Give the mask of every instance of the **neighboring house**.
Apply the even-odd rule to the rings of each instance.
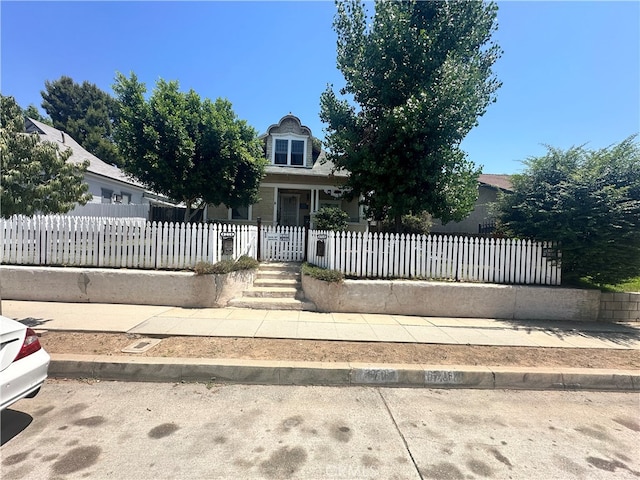
[[[357,199],[350,202],[339,198],[342,192],[339,186],[345,183],[347,172],[332,172],[334,166],[324,159],[324,154],[318,144],[314,148],[314,138],[309,128],[301,124],[301,120],[290,114],[285,116],[276,124],[270,126],[265,134],[260,137],[264,143],[266,156],[268,163],[259,191],[260,202],[246,208],[228,209],[222,205],[208,207],[208,219],[213,221],[249,223],[254,223],[259,217],[265,225],[303,226],[312,224],[312,215],[321,208],[327,206],[339,207],[349,215],[349,226],[351,230],[366,230],[367,223]]]
[[[490,205],[496,201],[500,191],[512,191],[512,185],[509,175],[495,174],[481,174],[478,179],[479,185],[479,194],[473,211],[465,219],[460,222],[450,222],[443,226],[438,220],[434,220],[431,231],[435,233],[460,233],[475,234],[480,233],[480,226],[492,226],[495,222],[495,217],[491,214]]]
[[[70,136],[62,131],[30,118],[25,118],[25,128],[27,133],[37,133],[43,141],[48,141],[58,144],[61,151],[70,149],[72,154],[67,161],[78,164],[86,160],[90,161],[83,180],[89,185],[89,192],[94,196],[89,204],[129,204],[133,205],[166,204],[166,200],[145,188],[142,184],[130,177],[117,167],[106,163],[87,151]],[[80,205],[76,210],[83,210]]]

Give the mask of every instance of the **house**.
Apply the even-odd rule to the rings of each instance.
[[[268,162],[259,190],[260,202],[245,208],[229,209],[222,205],[208,207],[208,219],[212,221],[248,223],[254,223],[259,217],[265,225],[303,226],[312,224],[312,215],[321,208],[327,206],[339,207],[349,215],[349,230],[364,231],[368,227],[358,200],[348,201],[340,198],[342,193],[341,186],[346,182],[347,172],[341,171],[333,172],[333,165],[324,159],[324,154],[314,138],[310,129],[302,124],[299,118],[290,114],[283,117],[277,124],[271,125],[261,137]]]
[[[490,205],[496,201],[501,190],[507,192],[512,190],[512,185],[509,175],[499,174],[480,174],[478,181],[478,197],[474,209],[466,218],[459,222],[450,222],[444,225],[435,218],[430,232],[437,233],[463,233],[470,234],[485,233],[480,231],[484,225],[494,225],[495,219],[490,210]]]
[[[35,133],[39,135],[42,141],[48,141],[58,144],[60,150],[70,149],[72,153],[68,161],[79,164],[86,160],[90,161],[83,180],[89,185],[89,191],[93,196],[92,200],[85,207],[79,206],[74,210],[74,214],[82,214],[84,210],[88,216],[92,214],[91,204],[111,204],[134,205],[165,204],[166,199],[148,190],[139,182],[129,176],[117,167],[106,163],[87,151],[70,136],[66,133],[53,127],[30,118],[25,118],[25,128],[27,133]]]
[[[346,171],[333,171],[333,164],[325,160],[325,156],[309,128],[303,125],[298,117],[290,114],[283,117],[277,124],[271,125],[261,137],[268,164],[259,191],[260,202],[245,208],[229,209],[224,206],[208,206],[208,220],[222,222],[255,223],[259,217],[265,225],[303,226],[312,224],[312,215],[324,206],[339,207],[349,215],[349,230],[364,231],[368,229],[368,222],[357,200],[349,201],[340,198],[342,192],[341,185],[345,184],[348,175]],[[462,222],[451,222],[445,225],[435,219],[432,231],[446,233],[478,233],[479,225],[491,223],[492,217],[489,211],[489,204],[495,201],[500,190],[511,190],[509,175],[481,174],[479,180],[479,197],[474,211]]]

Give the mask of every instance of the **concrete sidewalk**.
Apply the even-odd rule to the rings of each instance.
[[[58,331],[116,332],[156,336],[200,336],[270,338],[440,344],[569,348],[626,349],[640,350],[640,325],[628,324],[524,321],[516,321],[476,318],[450,318],[373,314],[322,313],[305,311],[289,311],[236,308],[180,308],[156,306],[109,304],[34,302],[4,300],[2,313],[38,329]]]
[[[630,324],[549,322],[530,322],[475,318],[447,318],[370,314],[321,313],[302,311],[282,311],[235,308],[202,308],[194,309],[154,306],[110,304],[35,302],[2,300],[3,314],[40,330],[128,333],[152,336],[207,336],[300,339],[528,347],[617,349],[640,350],[640,325]],[[89,377],[122,380],[130,379],[156,381],[224,381],[287,384],[358,384],[493,388],[585,388],[627,390],[640,390],[640,372],[634,371],[579,369],[553,369],[410,365],[372,365],[332,363],[228,360],[220,359],[176,359],[122,356],[94,357],[71,355],[54,355],[50,371],[51,376]]]

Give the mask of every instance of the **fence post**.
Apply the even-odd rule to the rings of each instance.
[[[257,253],[256,258],[260,263],[261,259],[261,226],[262,222],[261,217],[257,217],[256,222],[257,220]]]

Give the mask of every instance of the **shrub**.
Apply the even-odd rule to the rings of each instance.
[[[199,275],[212,274],[226,274],[235,271],[255,269],[259,267],[259,262],[251,257],[246,256],[242,256],[236,260],[223,260],[215,264],[211,264],[210,262],[198,262],[194,268],[195,273]]]
[[[348,223],[348,214],[339,208],[335,207],[322,207],[314,216],[314,227],[319,230],[343,231],[347,229]]]
[[[380,231],[387,233],[418,234],[425,235],[429,234],[432,224],[432,219],[431,215],[425,212],[418,215],[408,214],[401,217],[400,231],[397,230],[394,220],[388,218],[382,222]]]
[[[638,276],[640,269],[640,162],[640,146],[633,136],[616,145],[595,151],[576,146],[567,150],[550,147],[544,156],[530,158],[524,162],[526,169],[524,173],[513,176],[513,191],[500,196],[497,207],[504,230],[511,236],[541,241],[550,240],[560,243],[563,283],[574,283],[583,278],[597,285],[617,284]]]
[[[344,276],[341,271],[335,270],[327,269],[308,263],[304,263],[301,270],[303,275],[307,275],[318,280],[335,283],[343,282]]]

